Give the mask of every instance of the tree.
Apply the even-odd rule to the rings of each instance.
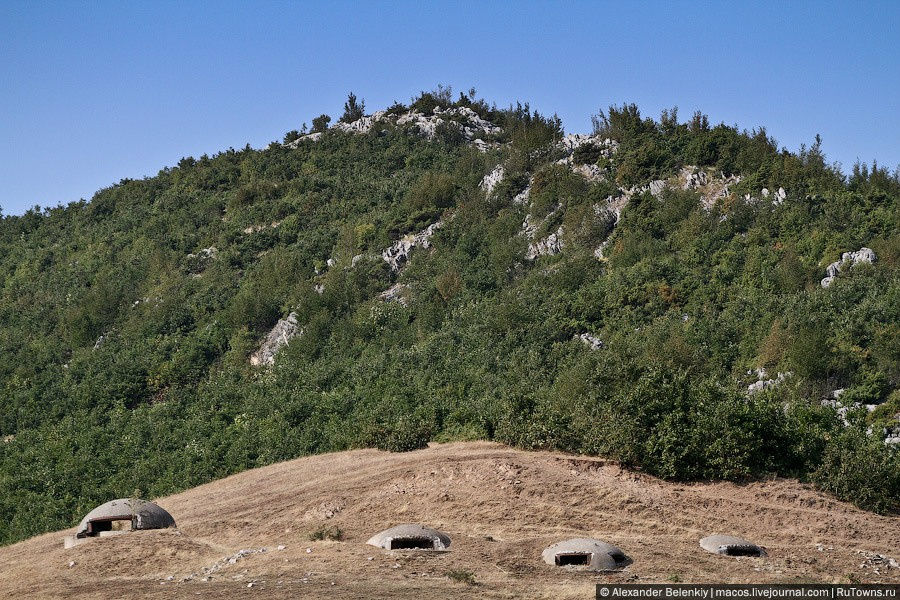
[[[344,106],[344,112],[340,120],[340,122],[350,123],[358,120],[364,116],[365,108],[365,104],[364,100],[357,101],[357,98],[353,92],[350,92]]]
[[[326,114],[322,114],[312,120],[312,126],[311,133],[321,133],[326,131],[331,120],[330,116]]]

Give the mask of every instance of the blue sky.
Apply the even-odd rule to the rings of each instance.
[[[369,2],[30,2],[0,0],[0,204],[5,214],[17,214],[34,205],[49,206],[90,197],[98,189],[124,179],[148,176],[188,155],[212,154],[230,147],[263,146],[323,112],[337,116],[350,89],[375,110],[441,83],[463,91],[475,86],[481,96],[502,106],[520,98],[543,112],[560,114],[567,131],[589,131],[591,115],[613,103],[636,102],[645,114],[657,116],[662,108],[677,106],[683,119],[699,108],[712,120],[749,128],[761,125],[791,151],[821,135],[828,160],[841,162],[846,172],[856,159],[896,168],[900,157],[900,1],[864,3],[796,2]]]

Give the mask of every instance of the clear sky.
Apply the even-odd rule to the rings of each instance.
[[[648,2],[362,2],[85,2],[0,0],[0,204],[5,214],[18,214],[34,205],[49,206],[90,197],[98,189],[121,180],[152,175],[184,156],[210,154],[232,147],[263,146],[323,112],[339,117],[347,91],[355,91],[372,111],[442,83],[460,91],[475,87],[481,96],[502,106],[520,98],[542,112],[559,114],[567,131],[589,131],[591,115],[613,103],[636,102],[644,113],[657,117],[662,108],[677,106],[683,119],[699,108],[717,122],[751,128],[764,124],[781,145],[794,150],[820,133],[828,160],[841,162],[846,170],[858,159],[894,168],[900,164],[900,0],[881,2]]]

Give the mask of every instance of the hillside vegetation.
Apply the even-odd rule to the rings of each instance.
[[[153,498],[238,471],[306,454],[370,446],[399,451],[422,447],[429,440],[493,439],[513,445],[603,455],[664,478],[741,480],[774,474],[801,478],[872,511],[893,512],[900,501],[900,444],[884,444],[900,410],[900,176],[877,166],[855,166],[849,177],[826,163],[818,141],[794,154],[780,149],[764,131],[712,125],[699,113],[682,123],[673,109],[654,122],[629,104],[598,114],[593,136],[564,136],[559,120],[518,105],[504,110],[442,88],[368,118],[354,96],[333,128],[324,115],[314,120],[314,134],[296,130],[264,149],[228,150],[212,157],[188,158],[144,180],[124,180],[84,201],[0,220],[0,391],[0,543],[71,525],[96,504],[129,494]],[[874,263],[844,263],[828,287],[820,285],[828,265],[863,247],[874,251]],[[272,343],[273,361],[259,351],[264,339]]]

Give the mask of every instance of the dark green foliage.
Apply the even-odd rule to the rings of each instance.
[[[309,541],[321,541],[325,540],[330,541],[342,541],[344,536],[343,530],[336,526],[328,526],[322,525],[316,530],[310,533],[308,537]]]
[[[327,114],[323,114],[319,116],[312,119],[312,124],[311,133],[320,133],[326,131],[328,125],[331,121],[331,117]]]
[[[474,573],[467,570],[458,569],[456,570],[451,570],[447,572],[447,577],[453,581],[471,586],[477,585]]]
[[[350,92],[347,100],[344,105],[344,112],[340,119],[340,122],[349,123],[356,121],[363,117],[365,113],[365,100],[357,100],[356,95],[352,92]]]
[[[868,436],[860,429],[850,428],[835,436],[826,447],[820,465],[813,474],[813,480],[823,489],[868,510],[884,513],[892,513],[900,509],[900,453],[884,445],[879,439]]]
[[[384,124],[365,136],[335,132],[285,148],[229,150],[212,157],[187,158],[145,180],[123,180],[87,201],[0,219],[0,353],[0,543],[74,524],[90,507],[138,489],[152,498],[238,471],[306,454],[366,446],[404,452],[437,440],[490,438],[526,447],[602,454],[661,477],[745,479],[773,474],[801,477],[862,506],[884,512],[896,510],[898,452],[881,444],[880,432],[896,425],[900,381],[899,178],[880,167],[856,166],[848,180],[825,163],[817,143],[797,154],[778,151],[763,129],[749,133],[710,123],[700,114],[682,125],[671,110],[655,123],[628,104],[597,119],[598,131],[618,141],[620,150],[606,160],[595,145],[580,148],[574,161],[602,165],[605,180],[591,183],[559,163],[560,122],[520,104],[502,110],[440,88],[413,101],[416,110],[466,106],[504,128],[501,149],[482,153],[464,143],[454,122],[432,141]],[[601,208],[624,187],[670,176],[689,163],[743,175],[733,194],[707,212],[695,190],[634,194],[619,216]],[[252,368],[247,360],[271,326],[293,310],[302,329],[269,370]],[[401,274],[392,273],[380,255],[384,247],[441,219],[429,250],[417,249]],[[565,250],[556,256],[524,260],[528,241],[520,233],[527,214],[542,236],[563,226]],[[827,264],[864,245],[876,250],[877,262],[845,270],[826,290],[818,285]],[[846,389],[841,402],[882,403],[875,411],[851,410],[848,430],[819,400],[837,387]],[[747,398],[750,369],[793,373],[781,385]],[[479,189],[479,181],[501,161],[507,174],[490,196]],[[789,194],[782,204],[740,198],[782,186]],[[376,299],[397,281],[406,285],[405,306]],[[587,331],[604,341],[594,352],[575,337]],[[528,206],[510,202],[534,178]],[[330,120],[323,114],[313,128],[322,132]],[[215,246],[215,259],[197,258]],[[604,243],[603,261],[593,254]]]

